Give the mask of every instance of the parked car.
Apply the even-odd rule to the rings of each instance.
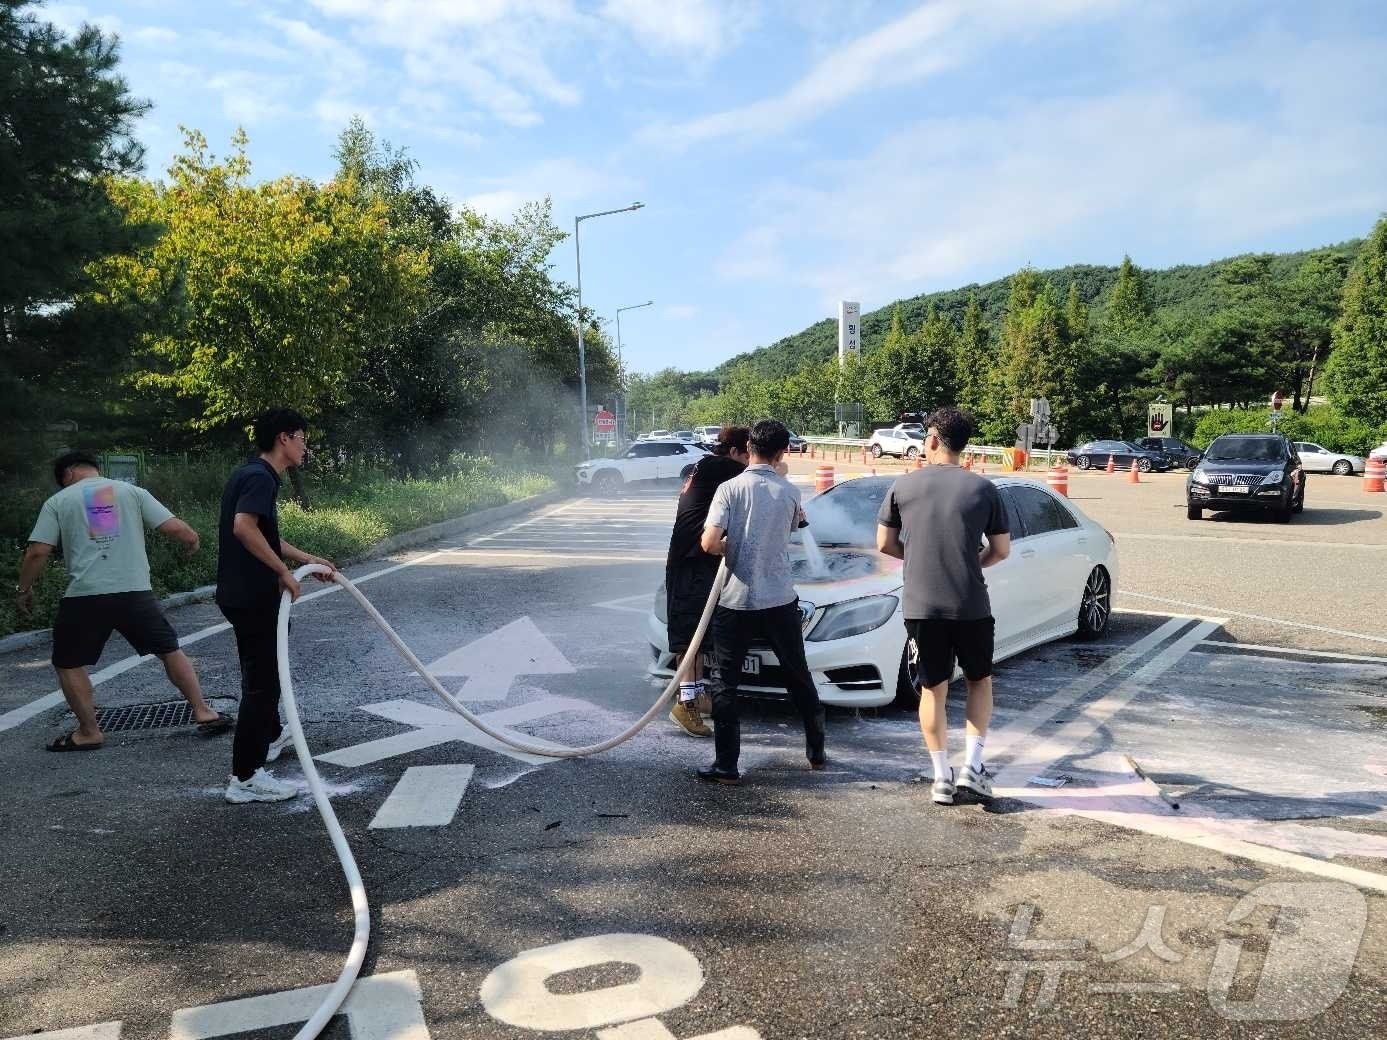
[[[688,476],[695,464],[709,453],[699,446],[666,439],[636,442],[617,458],[588,460],[575,466],[575,479],[580,488],[588,487],[597,494],[615,494],[628,484],[644,481],[664,479],[682,479]]]
[[[1293,513],[1303,512],[1306,486],[1302,464],[1293,444],[1281,435],[1230,434],[1219,437],[1210,445],[1199,465],[1186,479],[1187,515],[1190,520],[1201,520],[1204,510],[1272,510],[1278,522],[1288,523]]]
[[[666,430],[655,430],[641,435],[638,439],[638,441],[669,440],[674,438],[673,432]]]
[[[1331,452],[1316,442],[1294,442],[1294,447],[1300,458],[1303,469],[1307,472],[1325,472],[1337,475],[1350,475],[1363,472],[1366,462],[1363,457],[1341,453]]]
[[[1177,438],[1161,437],[1145,437],[1132,442],[1138,447],[1146,450],[1164,453],[1176,461],[1177,465],[1182,465],[1191,470],[1199,463],[1202,453],[1199,449]]]
[[[804,504],[810,528],[823,552],[827,573],[814,574],[802,553],[792,558],[805,636],[806,658],[822,702],[854,708],[894,704],[910,711],[918,707],[918,691],[907,679],[904,627],[901,608],[902,564],[875,551],[876,516],[893,477],[866,477],[842,482]],[[1095,639],[1107,631],[1119,562],[1112,536],[1068,500],[1033,482],[1000,476],[995,479],[1009,515],[1014,550],[1007,559],[985,571],[996,626],[995,657],[998,661],[1040,644],[1074,634]],[[779,662],[767,645],[752,645],[743,663],[742,691],[785,697]],[[664,591],[659,589],[647,625],[654,676],[672,676],[673,657],[668,650]]]
[[[890,455],[908,459],[913,459],[919,456],[923,449],[923,435],[920,431],[891,428],[874,431],[868,443],[868,449],[874,458]]]
[[[696,426],[693,431],[695,442],[710,449],[717,443],[717,439],[722,427],[717,425]]]
[[[1387,461],[1387,440],[1369,452],[1369,457],[1373,459]]]
[[[1141,472],[1163,472],[1173,468],[1177,463],[1172,457],[1162,452],[1139,447],[1134,443],[1118,440],[1099,440],[1071,449],[1065,454],[1069,464],[1083,470],[1095,467],[1105,467],[1110,457],[1114,459],[1116,467],[1128,470],[1134,461]]]
[[[794,453],[806,453],[809,449],[809,442],[804,438],[791,432],[788,451]]]

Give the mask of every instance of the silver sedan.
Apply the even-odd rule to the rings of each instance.
[[[1313,442],[1295,442],[1295,446],[1301,460],[1303,469],[1307,472],[1324,472],[1339,475],[1350,475],[1363,472],[1366,463],[1363,457],[1333,452]]]

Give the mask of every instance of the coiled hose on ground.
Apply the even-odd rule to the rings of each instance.
[[[294,1040],[313,1040],[337,1011],[356,980],[366,953],[370,930],[369,907],[361,875],[316,768],[302,728],[294,693],[288,654],[289,621],[293,603],[287,591],[282,594],[278,614],[277,653],[282,702],[294,745],[314,802],[336,852],[350,892],[355,921],[353,942],[340,974],[317,1009],[295,1035]],[[685,677],[691,672],[727,577],[725,560],[720,564],[712,590],[680,667],[648,711],[630,727],[610,739],[584,747],[559,749],[527,743],[494,729],[470,711],[437,681],[369,600],[345,575],[318,564],[303,565],[294,574],[297,581],[313,574],[328,575],[347,591],[379,626],[396,649],[446,705],[484,733],[516,749],[531,754],[560,759],[584,757],[606,751],[634,737],[659,714]]]

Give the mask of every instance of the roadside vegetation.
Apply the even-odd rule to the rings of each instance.
[[[289,501],[281,503],[280,520],[283,537],[307,550],[341,562],[352,559],[383,539],[405,531],[553,490],[557,481],[543,460],[495,460],[483,457],[454,456],[445,471],[429,478],[398,479],[386,470],[363,466],[318,472],[311,463],[303,479],[314,508],[306,510]],[[147,535],[154,589],[160,596],[214,583],[217,553],[217,527],[221,491],[229,472],[241,461],[237,456],[209,457],[163,459],[151,464],[142,484],[202,536],[200,551],[191,557],[156,532]],[[44,499],[55,489],[39,482],[16,489],[0,506],[0,523],[8,530],[22,530],[24,534],[6,540],[0,559],[0,580],[13,589],[24,540]],[[17,616],[12,595],[0,599],[0,638],[16,631],[49,627],[67,580],[61,562],[53,561],[36,587],[36,609],[30,616]]]
[[[1148,404],[1159,399],[1175,404],[1178,435],[1206,440],[1222,430],[1267,430],[1269,396],[1277,389],[1287,394],[1290,417],[1282,429],[1335,450],[1363,452],[1387,435],[1387,224],[1384,218],[1365,240],[1298,253],[1242,256],[1204,265],[1143,272],[1127,257],[1116,268],[1079,265],[1042,273],[1028,268],[997,282],[915,297],[862,316],[862,359],[839,367],[836,356],[837,321],[825,321],[706,373],[669,371],[631,379],[627,411],[633,426],[676,428],[776,415],[802,435],[828,434],[838,430],[837,402],[860,402],[863,432],[948,401],[971,409],[979,419],[983,441],[1010,445],[1017,424],[1028,420],[1030,398],[1047,397],[1062,446],[1102,437],[1133,437],[1143,433]]]

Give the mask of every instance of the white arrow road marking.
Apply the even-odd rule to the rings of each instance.
[[[410,767],[406,770],[369,825],[370,829],[434,826],[445,826],[452,821],[474,771],[472,763]]]
[[[556,674],[572,674],[576,669],[530,619],[527,615],[440,658],[427,667],[435,677],[464,676],[469,680],[456,695],[471,701],[488,701],[505,700],[513,682],[519,675]]]
[[[298,1024],[306,1021],[322,1002],[331,986],[325,985],[270,994],[173,1012],[169,1040],[201,1040]],[[415,971],[407,970],[358,979],[342,1005],[339,1014],[346,1015],[352,1040],[430,1040],[430,1033],[422,1011],[420,986]]]
[[[116,1021],[60,1030],[25,1034],[21,1037],[10,1038],[10,1040],[118,1040],[121,1030],[122,1022]]]
[[[500,753],[531,764],[548,763],[554,759],[519,751],[488,736],[454,712],[407,700],[392,700],[375,704],[361,706],[361,710],[416,728],[412,731],[363,743],[318,756],[317,760],[340,766],[358,767],[396,756],[454,741],[460,741]],[[592,712],[593,706],[586,702],[569,698],[547,697],[479,716],[490,726],[511,734],[510,726],[569,711]],[[558,749],[563,746],[520,732],[514,732],[515,738],[534,745]]]
[[[635,595],[592,604],[594,607],[616,611],[631,612],[643,615],[649,613],[653,600],[652,593],[642,593]]]

